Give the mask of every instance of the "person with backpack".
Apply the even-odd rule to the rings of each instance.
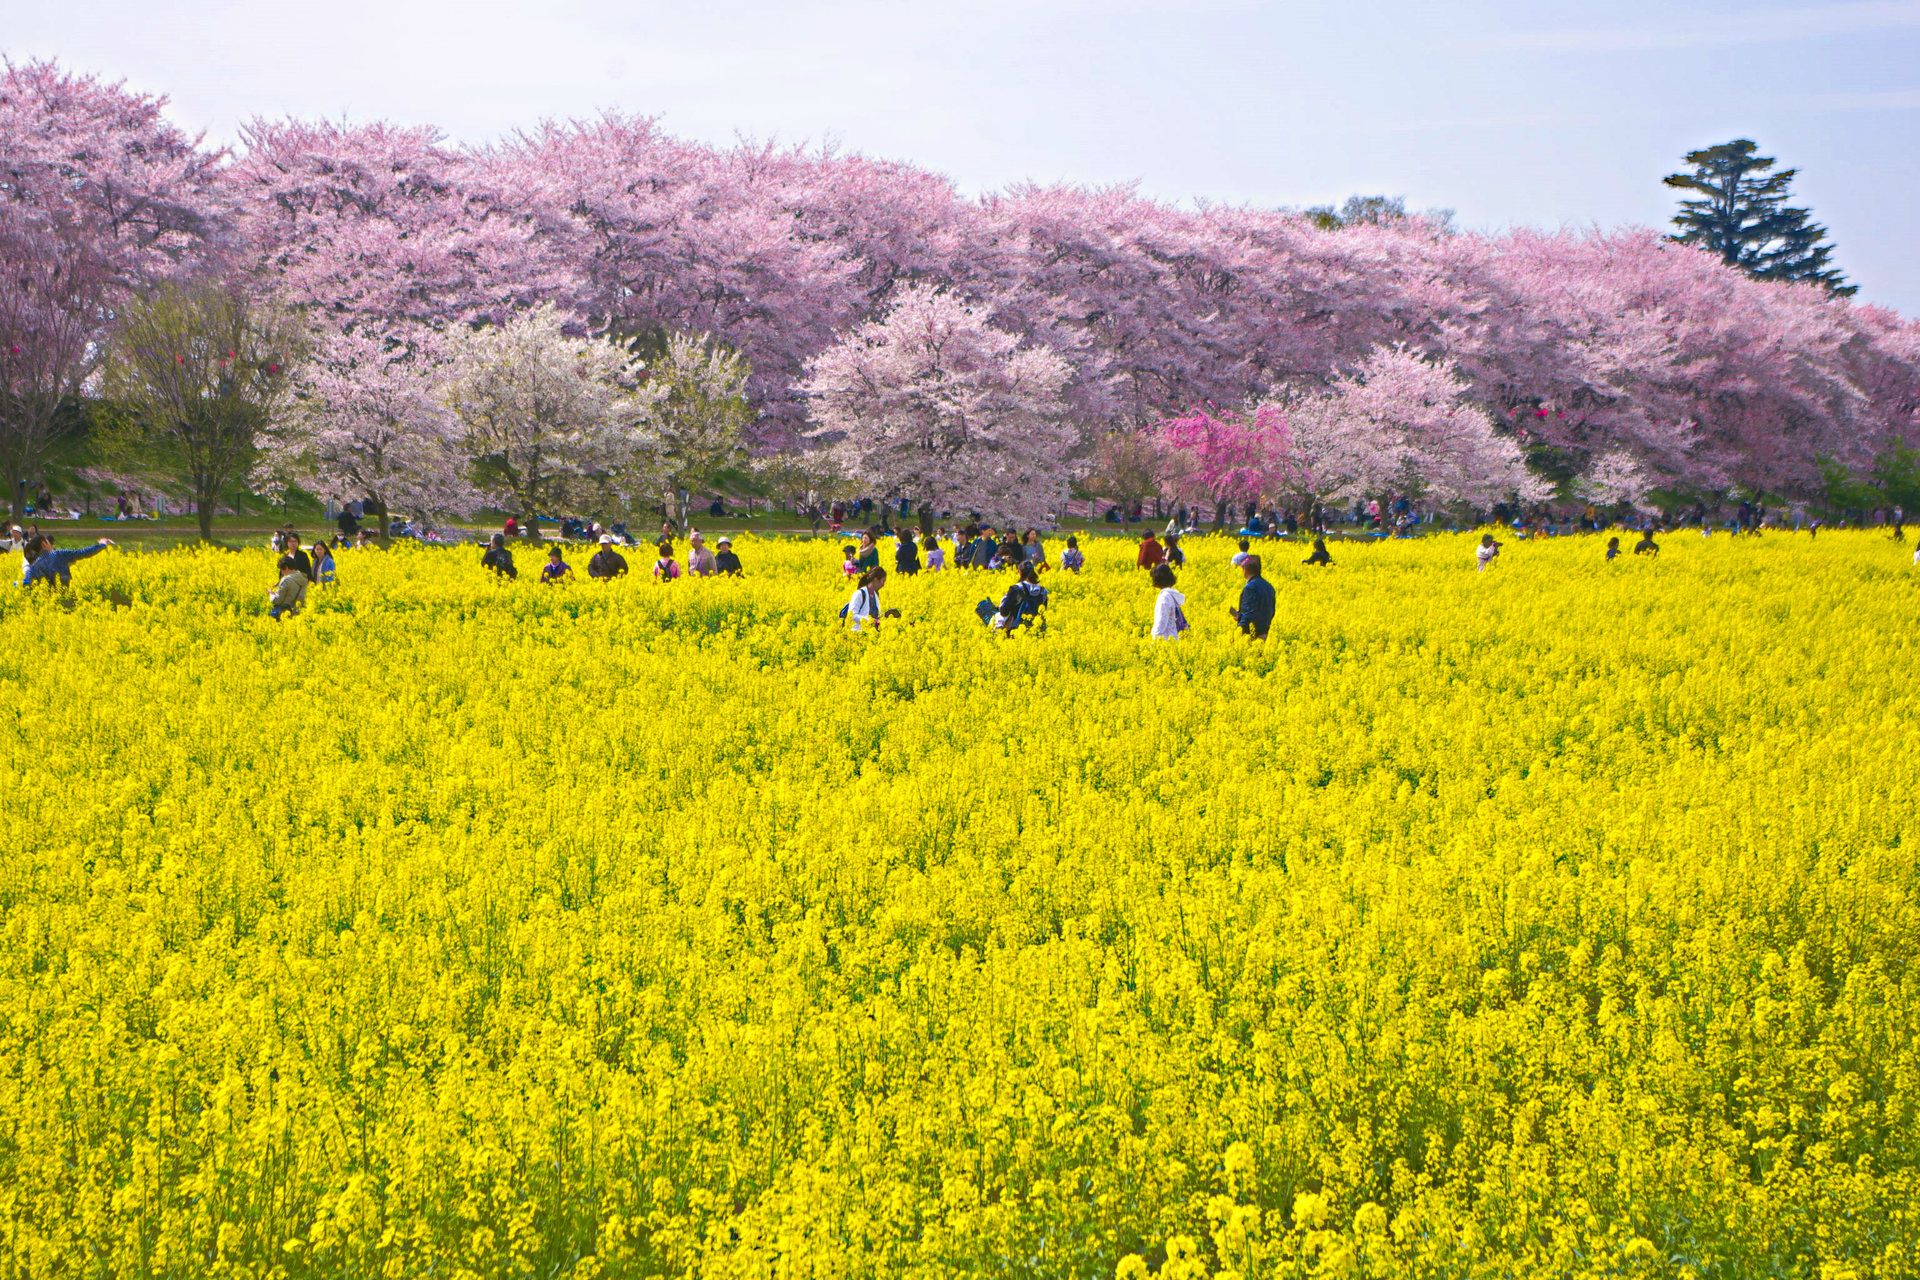
[[[1067,539],[1066,546],[1061,555],[1060,562],[1061,568],[1077,575],[1084,566],[1084,555],[1078,545],[1077,536],[1070,535]]]
[[[681,566],[674,557],[672,542],[663,539],[657,549],[658,554],[652,570],[652,576],[656,582],[668,582],[678,579],[682,574]]]
[[[913,534],[903,531],[898,537],[895,554],[896,571],[905,576],[915,576],[920,571],[921,565],[918,545]]]
[[[1170,565],[1163,563],[1155,566],[1150,572],[1150,583],[1158,589],[1151,634],[1153,638],[1177,639],[1190,627],[1184,612],[1185,596],[1176,589],[1177,578]]]
[[[483,568],[492,570],[497,577],[510,580],[518,577],[510,549],[506,545],[505,535],[497,533],[491,536],[489,547],[483,555],[481,564]]]
[[[1037,572],[1031,564],[1022,564],[1019,569],[1019,576],[1004,595],[997,609],[987,600],[981,601],[975,609],[989,627],[1000,630],[1009,637],[1023,625],[1031,625],[1047,604],[1049,594],[1038,582]]]
[[[863,632],[863,624],[870,621],[874,631],[878,632],[882,614],[877,591],[885,585],[887,577],[885,570],[875,567],[862,574],[848,603],[841,611],[841,616],[849,621],[849,628],[852,633],[858,634]]]

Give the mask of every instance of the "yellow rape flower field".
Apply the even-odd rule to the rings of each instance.
[[[1470,537],[1336,549],[1337,568],[1309,572],[1277,552],[1278,621],[1263,646],[1233,634],[1231,544],[1199,539],[1182,582],[1195,630],[1176,644],[1145,639],[1153,598],[1122,540],[1093,541],[1083,576],[1055,575],[1047,635],[992,636],[971,613],[1007,576],[923,575],[882,593],[913,625],[848,636],[836,543],[744,542],[745,580],[543,586],[492,581],[472,548],[350,553],[303,617],[266,619],[267,551],[110,554],[76,565],[73,592],[0,592],[0,1232],[9,1276],[491,1277],[1886,1276],[1920,1275],[1915,569],[1883,532],[1667,539],[1660,559],[1602,563],[1599,538],[1510,543],[1494,570],[1474,573]]]

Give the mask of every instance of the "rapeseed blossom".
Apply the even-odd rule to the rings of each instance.
[[[1187,636],[1148,641],[1153,595],[1124,541],[1089,539],[1085,574],[1051,574],[1047,629],[1002,638],[972,612],[1007,575],[925,574],[883,588],[900,620],[850,636],[834,544],[743,540],[747,578],[499,583],[469,550],[353,552],[297,619],[265,618],[266,552],[96,556],[69,593],[0,591],[0,1135],[0,1208],[9,1276],[1695,1275],[1920,1274],[1916,927],[1914,579],[1883,536],[1670,540],[1660,559],[1602,562],[1598,539],[1517,543],[1479,574],[1466,536],[1340,549],[1331,571],[1268,557],[1280,607],[1268,641],[1245,641],[1225,615],[1240,581],[1216,540],[1189,543]]]

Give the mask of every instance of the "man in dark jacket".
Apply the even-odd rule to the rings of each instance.
[[[517,573],[510,550],[506,547],[504,535],[496,533],[492,537],[489,547],[483,555],[482,566],[493,570],[498,576],[508,579],[517,578]]]
[[[589,578],[607,580],[626,575],[629,569],[628,562],[615,550],[612,535],[601,535],[598,552],[589,560],[587,568]]]
[[[1241,564],[1245,580],[1238,609],[1230,607],[1229,611],[1243,631],[1255,639],[1263,639],[1267,637],[1276,609],[1276,596],[1273,586],[1261,576],[1262,564],[1260,555],[1248,555]]]
[[[309,554],[301,548],[301,541],[297,533],[288,532],[285,536],[284,545],[285,557],[292,561],[293,567],[305,575],[311,583],[315,576],[312,560]]]

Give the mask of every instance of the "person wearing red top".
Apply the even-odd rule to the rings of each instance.
[[[1136,562],[1138,568],[1150,570],[1165,559],[1164,550],[1151,531],[1143,535]]]

